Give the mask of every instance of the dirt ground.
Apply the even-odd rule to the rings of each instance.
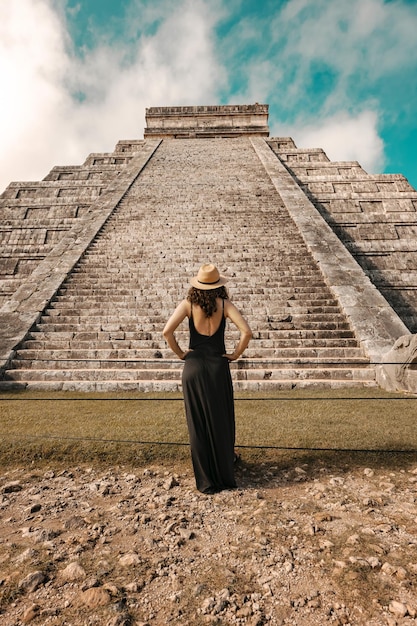
[[[190,464],[182,463],[174,469],[165,466],[100,468],[88,466],[8,469],[0,475],[0,626],[18,626],[22,624],[61,626],[111,626],[183,624],[197,626],[207,624],[322,626],[326,624],[381,626],[410,625],[417,622],[417,461],[398,468],[379,463],[371,467],[319,461],[283,464],[271,462],[248,464],[243,458],[237,466],[238,489],[208,496],[196,492]]]

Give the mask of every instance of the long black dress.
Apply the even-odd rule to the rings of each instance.
[[[204,493],[213,493],[226,489],[235,488],[234,465],[235,421],[233,391],[229,361],[224,355],[225,351],[224,333],[225,329],[225,319],[224,314],[217,332],[210,336],[201,334],[195,329],[192,311],[189,321],[190,337],[189,352],[185,358],[182,380],[185,408],[191,448],[191,454],[197,489]]]

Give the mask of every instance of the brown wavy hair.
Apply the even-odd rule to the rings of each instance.
[[[207,318],[211,317],[217,309],[217,304],[216,299],[220,298],[224,300],[229,299],[226,287],[222,286],[215,289],[206,290],[202,290],[192,287],[189,290],[187,298],[188,301],[201,307]]]

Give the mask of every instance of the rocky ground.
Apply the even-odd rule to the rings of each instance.
[[[380,626],[417,624],[417,463],[402,469],[340,468],[303,464],[286,469],[271,465],[245,466],[242,462],[237,470],[239,489],[206,497],[195,490],[191,469],[184,464],[176,475],[163,467],[98,469],[93,467],[26,469],[13,468],[0,476],[0,626],[17,626],[21,624],[60,626],[111,626],[183,624],[190,625],[217,624],[319,626],[327,624]]]

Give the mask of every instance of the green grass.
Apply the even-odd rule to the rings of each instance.
[[[51,393],[21,391],[0,394],[0,426],[2,434],[0,445],[0,465],[6,465],[50,461],[72,463],[86,462],[128,464],[142,464],[150,462],[177,462],[189,459],[188,440],[182,397],[178,394],[93,393],[57,392]],[[237,443],[244,459],[248,464],[267,460],[285,462],[314,458],[366,458],[369,465],[370,453],[352,451],[376,451],[371,458],[391,457],[397,464],[399,459],[417,457],[417,408],[417,398],[401,394],[392,394],[376,389],[346,389],[341,391],[329,390],[296,390],[287,392],[236,394]]]

